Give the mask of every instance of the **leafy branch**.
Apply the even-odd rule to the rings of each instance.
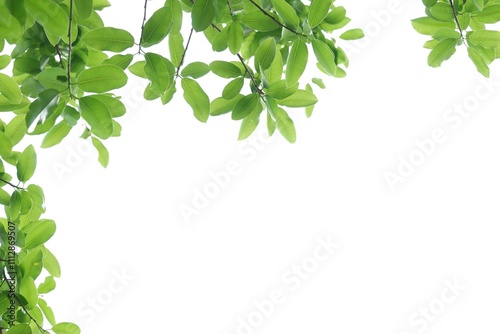
[[[452,9],[453,14],[455,22],[460,33],[462,41],[466,44],[466,41],[464,36],[463,31],[460,24],[456,10],[453,4],[453,0],[449,0],[449,3]]]
[[[297,35],[305,37],[310,37],[308,36],[298,32],[282,23],[270,14],[263,8],[257,3],[253,0],[248,0],[265,15],[271,19],[280,26],[289,31]]]
[[[73,7],[74,1],[70,0],[69,7],[69,17],[68,38],[68,49],[67,70],[67,76],[68,88],[69,94],[71,98],[74,98],[72,94],[71,87],[72,86],[71,79],[72,53],[72,34],[73,12]]]
[[[139,44],[139,49],[137,54],[142,54],[142,46],[144,34],[144,30],[147,19],[147,12],[148,0],[145,0],[144,4],[144,8],[143,19],[141,27],[141,32]]]

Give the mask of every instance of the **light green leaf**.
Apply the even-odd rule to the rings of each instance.
[[[262,106],[257,105],[257,106],[254,110],[248,117],[244,118],[241,124],[239,133],[238,140],[242,140],[246,139],[254,132],[258,125],[260,120],[260,116],[263,109]]]
[[[0,93],[7,98],[8,101],[13,104],[17,104],[21,103],[22,99],[22,94],[20,89],[18,85],[15,80],[8,76],[2,73],[0,73]]]
[[[363,38],[365,36],[363,30],[359,29],[352,29],[346,31],[339,36],[341,39],[348,40],[355,40]]]
[[[286,72],[286,85],[291,86],[295,85],[299,80],[306,68],[308,61],[308,50],[307,45],[303,42],[298,39],[293,43],[290,52],[288,56]]]
[[[107,149],[100,140],[94,137],[92,137],[92,142],[94,147],[97,149],[98,153],[98,160],[101,165],[105,168],[108,166],[109,162],[109,153]]]
[[[455,29],[455,23],[448,21],[441,21],[428,17],[423,17],[412,20],[411,22],[414,29],[421,34],[428,35],[432,36],[438,29],[442,28],[446,28]]]
[[[12,153],[13,144],[12,143],[10,139],[6,136],[4,132],[0,131],[0,155],[6,157],[11,155]]]
[[[215,17],[215,8],[213,4],[212,0],[196,0],[193,5],[191,16],[192,18],[192,26],[195,31],[199,32],[205,30],[211,24]]]
[[[222,97],[217,98],[211,102],[210,107],[210,115],[213,116],[218,116],[231,112],[240,99],[243,98],[243,95],[239,94],[231,100],[227,100]]]
[[[39,298],[38,301],[38,305],[42,311],[45,317],[52,326],[54,326],[56,323],[53,311],[52,310],[47,304],[46,301],[41,298]]]
[[[210,66],[202,62],[194,62],[189,64],[181,71],[181,75],[184,77],[190,77],[196,79],[197,79],[204,76],[205,75],[210,72]]]
[[[91,128],[91,132],[100,138],[105,139],[109,138],[113,132],[113,127],[112,116],[108,107],[106,103],[102,100],[95,96],[87,96],[80,99],[80,106],[82,118],[89,124]]]
[[[235,106],[232,112],[232,119],[235,120],[241,120],[245,118],[251,114],[257,106],[258,103],[260,98],[259,95],[254,93],[241,98]]]
[[[175,35],[170,35],[169,38],[169,46],[170,58],[172,62],[175,67],[179,67],[181,64],[182,58],[184,54],[184,46],[183,42],[184,42],[182,34],[177,34]]]
[[[314,110],[315,105],[312,105],[305,108],[306,114],[306,115],[308,118],[311,117]],[[306,91],[313,93],[313,90],[310,84],[307,84],[306,87]]]
[[[90,17],[92,13],[93,9],[93,0],[74,0],[74,3],[79,16],[84,19],[86,19]]]
[[[321,24],[328,14],[329,11],[333,1],[331,0],[312,0],[312,2],[309,10],[308,19],[309,24],[312,29],[320,24]]]
[[[43,263],[42,258],[43,258],[43,254],[41,249],[35,249],[30,252],[24,257],[19,265],[22,273],[23,277],[29,276],[34,279],[35,279],[39,276],[41,272],[43,267]]]
[[[227,100],[230,100],[237,96],[241,91],[243,87],[244,83],[244,78],[236,78],[227,84],[224,89],[222,93],[222,97]]]
[[[298,90],[293,94],[286,98],[281,100],[277,100],[277,103],[280,105],[293,108],[307,107],[316,104],[318,101],[317,97],[311,92],[306,90]]]
[[[492,24],[496,23],[500,21],[500,4],[496,4],[484,8],[484,9],[476,14],[476,19],[480,22],[487,24]]]
[[[83,36],[82,39],[86,44],[95,49],[102,51],[122,52],[130,47],[134,46],[134,37],[126,30],[108,27],[103,27],[105,28],[100,28],[90,31]]]
[[[161,42],[169,33],[172,26],[173,21],[172,12],[170,7],[162,7],[155,12],[146,23],[144,27],[143,34],[142,45],[145,47],[149,47],[157,44]]]
[[[38,0],[24,0],[24,2],[26,9],[34,19],[43,26],[45,30],[55,35],[68,42],[67,38],[69,23],[69,16],[55,0],[46,0],[42,1]]]
[[[25,249],[31,249],[43,244],[49,240],[54,234],[56,230],[56,225],[54,221],[50,220],[44,220],[30,231],[26,234],[26,240]]]
[[[319,40],[312,40],[313,50],[318,61],[318,62],[328,75],[334,76],[337,70],[337,67],[335,63],[335,56],[333,52],[327,44]]]
[[[35,77],[46,89],[55,89],[61,92],[68,88],[67,77],[67,71],[59,67],[51,68],[53,67],[47,67]]]
[[[5,135],[9,138],[12,145],[17,145],[23,138],[27,131],[26,123],[25,119],[25,115],[19,115],[17,116],[16,116],[6,125],[5,130]]]
[[[83,91],[88,92],[103,93],[126,86],[128,79],[122,68],[114,65],[99,65],[82,71],[77,80],[79,86]]]
[[[26,324],[18,324],[14,326],[10,328],[9,327],[8,334],[32,334],[32,331],[30,327]]]
[[[33,145],[29,145],[19,156],[16,166],[17,170],[17,176],[19,181],[24,182],[28,181],[32,177],[34,173],[36,168],[37,160],[36,154]]]
[[[241,70],[235,65],[229,62],[223,61],[212,61],[214,62],[210,63],[210,68],[213,73],[223,78],[234,78],[238,77],[242,75]]]
[[[282,18],[285,23],[285,25],[294,29],[295,29],[299,26],[300,22],[299,17],[298,17],[296,12],[293,7],[284,0],[271,0],[271,2],[279,16]]]
[[[201,87],[195,80],[187,78],[183,78],[181,83],[184,93],[184,98],[191,107],[193,109],[194,115],[199,121],[203,122],[207,122],[210,112],[210,101],[208,96]]]
[[[56,283],[53,276],[47,276],[44,281],[39,285],[38,290],[39,293],[42,294],[48,293],[54,290],[56,286]]]
[[[130,54],[126,54],[122,55],[121,54],[117,54],[110,58],[105,60],[100,64],[103,65],[114,65],[119,67],[123,69],[123,70],[127,69],[133,60],[134,56],[134,55]]]
[[[59,263],[56,257],[46,248],[44,248],[44,253],[43,264],[45,269],[52,275],[56,277],[60,277],[61,273],[61,271]]]
[[[8,55],[0,55],[0,70],[4,69],[5,68],[9,65],[11,61],[11,57]]]
[[[128,69],[131,73],[141,78],[146,79],[147,79],[147,76],[145,72],[145,66],[146,62],[144,61],[137,61],[137,62],[129,66]]]
[[[270,37],[263,41],[257,49],[255,55],[255,64],[256,68],[264,70],[268,69],[271,65],[275,57],[276,51],[276,43],[274,37]]]
[[[239,52],[242,46],[243,42],[244,33],[243,28],[239,22],[235,21],[236,22],[231,23],[228,29],[227,42],[230,52],[235,55]]]
[[[53,330],[55,334],[80,334],[80,329],[76,324],[65,322],[56,325],[52,328],[52,332]]]
[[[175,74],[175,67],[169,60],[162,56],[154,53],[145,53],[146,64],[144,69],[147,76],[151,83],[151,90],[159,96],[163,95],[172,84]]]
[[[443,61],[447,60],[454,54],[456,50],[457,40],[453,39],[444,39],[438,43],[430,53],[428,58],[428,62],[429,66],[434,67],[439,67]]]
[[[274,20],[259,11],[253,11],[246,14],[241,18],[241,22],[248,27],[255,30],[265,32],[274,30],[278,28],[279,26]]]
[[[468,55],[475,65],[478,71],[479,72],[486,77],[489,77],[490,73],[490,70],[485,60],[481,54],[477,51],[471,47],[469,47],[468,50]]]
[[[56,125],[50,130],[49,131],[44,138],[41,145],[42,148],[48,148],[54,146],[58,144],[68,135],[72,128],[66,122],[62,121],[60,123]]]
[[[486,48],[490,48],[492,49],[500,47],[500,31],[484,30],[475,31],[470,33],[468,37],[469,41],[476,45],[482,46]]]
[[[287,112],[283,109],[278,107],[275,113],[276,119],[276,124],[277,128],[284,138],[291,143],[296,143],[296,131],[295,126],[293,120],[289,116]]]
[[[20,283],[20,292],[22,296],[26,299],[27,303],[25,306],[26,310],[30,310],[37,306],[38,300],[38,293],[34,280],[29,276],[25,276],[27,277],[23,277]]]

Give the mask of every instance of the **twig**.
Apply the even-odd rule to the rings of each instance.
[[[71,90],[71,70],[72,60],[71,62],[72,54],[72,32],[73,10],[73,0],[70,0],[69,14],[69,18],[68,39],[68,53],[67,66],[68,88],[70,97],[73,97]]]
[[[453,4],[453,0],[449,0],[449,2],[453,12],[454,19],[460,32],[461,38],[465,45],[467,45],[466,41],[463,34],[463,31],[458,20],[458,16],[455,8]]]
[[[189,47],[192,37],[194,30],[194,28],[191,28],[191,29],[188,40],[180,61],[178,68],[177,67],[176,77],[179,77],[180,70],[183,64]]]
[[[147,10],[148,0],[145,0],[144,5],[144,13],[143,20],[141,28],[141,33],[139,45],[139,49],[138,54],[141,54],[142,52],[142,46],[144,31],[145,24],[147,19]]]
[[[24,188],[17,186],[1,178],[0,177],[0,182],[3,182],[7,184],[16,189],[23,190],[24,190]]]

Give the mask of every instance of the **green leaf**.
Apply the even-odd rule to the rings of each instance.
[[[423,17],[412,20],[411,22],[414,29],[421,34],[428,35],[432,36],[438,29],[442,28],[446,28],[455,29],[455,23],[447,21],[441,21],[428,17]]]
[[[147,76],[151,83],[151,90],[159,96],[163,95],[172,84],[175,74],[175,67],[169,60],[162,56],[154,53],[145,53],[146,64],[144,69]]]
[[[242,140],[246,139],[254,132],[258,125],[260,120],[260,115],[263,109],[257,105],[257,106],[254,110],[248,117],[244,118],[241,124],[239,133],[238,140]]]
[[[255,62],[256,68],[260,68],[260,69],[264,70],[268,69],[271,65],[275,57],[276,51],[276,43],[274,37],[270,37],[263,41],[257,49],[255,55]]]
[[[281,100],[277,100],[277,103],[280,105],[293,108],[307,107],[316,104],[318,101],[317,97],[313,93],[306,90],[298,90],[293,94],[286,98]]]
[[[288,56],[286,72],[286,86],[293,86],[298,82],[305,70],[308,62],[308,49],[306,44],[300,40],[297,39],[293,44],[291,48],[290,52]]]
[[[184,98],[191,107],[193,109],[194,115],[199,121],[203,122],[207,122],[210,112],[210,101],[208,96],[201,87],[195,80],[187,78],[183,78],[181,82],[182,87],[184,92]]]
[[[52,275],[56,277],[60,277],[61,273],[61,271],[59,263],[56,257],[46,248],[44,248],[44,253],[43,264],[45,269]]]
[[[442,21],[450,21],[450,22],[454,20],[454,11],[452,7],[451,7],[449,3],[443,4],[445,3],[437,3],[437,4],[429,9],[431,15],[436,19]]]
[[[4,69],[5,68],[9,65],[11,61],[11,57],[8,55],[0,55],[0,70]]]
[[[123,69],[123,70],[127,69],[133,60],[134,56],[134,55],[130,54],[120,55],[122,54],[117,54],[110,58],[105,60],[100,64],[103,65],[114,65],[119,67]]]
[[[19,156],[16,166],[17,170],[17,176],[19,181],[24,182],[28,181],[32,177],[34,173],[36,168],[37,160],[36,154],[33,145],[29,145]]]
[[[35,249],[30,252],[24,257],[19,265],[22,273],[23,277],[29,276],[35,280],[40,274],[43,268],[43,264],[42,257],[43,259],[43,254],[41,249]]]
[[[197,79],[204,76],[205,75],[210,72],[210,66],[202,62],[194,62],[189,64],[181,71],[181,75],[184,77],[190,77],[196,79]]]
[[[172,12],[170,7],[162,7],[155,12],[146,23],[144,27],[143,34],[142,45],[145,47],[149,47],[157,44],[161,42],[169,33],[172,26],[173,21]]]
[[[22,30],[21,26],[17,20],[10,12],[6,5],[2,5],[4,6],[0,6],[0,49],[3,50],[4,44],[4,37],[9,43],[14,44],[18,41],[22,34]]]
[[[428,62],[429,66],[434,67],[439,67],[443,61],[447,60],[454,54],[456,50],[457,40],[453,39],[444,39],[438,43],[430,53],[428,58]]]
[[[86,19],[90,17],[92,13],[93,9],[93,0],[74,0],[74,3],[79,16],[84,19]]]
[[[227,113],[232,111],[240,99],[243,98],[243,95],[239,94],[231,100],[227,100],[222,97],[217,98],[211,102],[210,107],[210,115],[213,116],[219,116]]]
[[[89,31],[81,38],[87,45],[95,49],[102,51],[122,52],[125,50],[134,46],[134,37],[126,30],[108,27],[104,27]]]
[[[487,24],[492,24],[496,23],[500,21],[500,4],[495,4],[497,5],[493,5],[486,7],[481,11],[476,14],[476,19],[480,22]]]
[[[306,115],[308,118],[311,117],[314,110],[315,105],[312,105],[305,108],[306,114]],[[313,90],[310,84],[307,84],[306,87],[306,91],[313,93]]]
[[[52,328],[52,332],[53,330],[55,334],[80,334],[80,328],[76,325],[72,323],[64,322],[56,325]]]
[[[245,118],[251,114],[257,106],[258,103],[260,98],[259,95],[254,93],[241,98],[235,106],[232,112],[232,119],[235,120],[241,120]]]
[[[229,62],[223,61],[212,61],[214,62],[210,63],[210,68],[213,73],[223,78],[234,78],[238,77],[242,75],[241,70],[235,65]]]
[[[42,148],[48,148],[54,146],[58,144],[68,135],[72,128],[66,122],[62,121],[56,125],[50,130],[49,131],[44,138],[41,145]]]
[[[54,326],[56,323],[53,311],[52,310],[47,304],[46,301],[41,298],[39,298],[38,301],[38,305],[42,311],[45,317],[52,326]]]
[[[492,49],[500,47],[500,31],[482,30],[471,32],[468,38],[469,41],[476,45],[482,46],[486,48],[490,48]]]
[[[48,293],[54,290],[56,286],[56,283],[53,276],[47,276],[44,281],[39,285],[38,290],[39,293],[42,294]]]
[[[78,85],[83,91],[87,92],[104,93],[125,86],[128,80],[128,77],[120,67],[113,65],[99,65],[82,71],[78,78]]]
[[[226,85],[222,93],[222,97],[227,100],[230,100],[237,96],[241,91],[244,85],[244,78],[236,78]]]
[[[182,34],[177,34],[175,35],[170,35],[169,38],[169,47],[170,57],[173,64],[177,69],[181,64],[182,58],[184,54],[184,40]]]
[[[333,52],[327,44],[321,41],[317,40],[312,40],[313,50],[317,59],[319,63],[328,75],[334,76],[337,70],[337,67],[335,63],[335,56]]]
[[[205,30],[211,24],[215,17],[215,8],[213,4],[212,0],[196,0],[193,5],[191,14],[192,20],[192,26],[195,31],[199,32]]]
[[[81,111],[82,118],[89,124],[91,128],[91,132],[100,138],[105,139],[109,138],[113,132],[113,127],[112,116],[108,107],[104,101],[100,99],[95,96],[88,96],[81,98],[79,104]]]
[[[38,300],[38,293],[34,280],[29,276],[25,277],[23,277],[20,283],[20,292],[22,296],[26,299],[27,303],[25,306],[26,310],[30,310],[37,306]]]
[[[56,106],[59,100],[60,92],[54,89],[47,89],[39,94],[38,98],[29,105],[29,109],[26,118],[26,124],[28,129],[43,111],[47,111]]]
[[[50,220],[43,220],[40,224],[26,234],[26,240],[25,249],[31,249],[43,244],[49,240],[54,234],[56,230],[56,225],[54,221]]]
[[[365,36],[363,30],[359,29],[352,29],[346,31],[339,36],[339,38],[346,40],[355,40],[363,38]]]
[[[13,104],[17,104],[21,103],[22,99],[22,94],[20,89],[18,85],[15,80],[8,76],[2,73],[0,73],[0,93],[7,98],[8,101]]]
[[[59,67],[51,68],[53,67],[47,67],[35,77],[46,89],[55,89],[61,92],[68,88],[67,77],[67,72],[63,69]]]
[[[139,61],[129,66],[128,69],[131,73],[141,78],[147,79],[147,76],[145,72],[145,66],[146,62],[144,61]]]
[[[68,42],[67,38],[69,23],[69,16],[55,0],[46,0],[42,1],[38,0],[24,0],[24,4],[28,13],[45,28],[45,30],[61,38],[66,42]]]
[[[298,81],[294,86],[289,86],[287,85],[285,80],[281,80],[271,84],[266,91],[268,95],[269,95],[276,99],[284,99],[290,96],[296,92],[298,89],[299,85]]]
[[[12,152],[13,145],[9,138],[5,135],[5,133],[0,131],[0,155],[3,156],[10,156]]]
[[[100,140],[94,137],[92,137],[92,142],[94,147],[97,149],[98,153],[98,160],[101,165],[105,168],[108,166],[109,162],[109,153],[107,149]]]
[[[228,29],[227,42],[230,52],[235,55],[240,51],[243,43],[244,33],[244,32],[243,28],[239,22],[235,21],[236,22],[231,23]]]
[[[481,54],[477,51],[471,47],[469,47],[468,50],[468,54],[470,59],[472,60],[476,67],[479,73],[480,73],[486,77],[489,77],[490,73],[490,70],[485,60]]]
[[[276,119],[276,124],[277,128],[284,138],[291,143],[296,143],[296,131],[293,120],[292,120],[284,109],[278,107],[275,113]]]
[[[27,131],[25,117],[25,115],[20,115],[16,116],[6,125],[5,130],[5,135],[9,138],[12,145],[17,145],[23,138]]]
[[[295,29],[299,26],[300,22],[299,17],[298,17],[296,12],[293,7],[284,0],[271,0],[271,2],[279,16],[282,18],[285,23],[285,25],[294,29]]]
[[[332,4],[333,0],[312,0],[312,2],[309,10],[308,19],[309,24],[312,29],[322,23],[328,14],[329,11]]]
[[[26,324],[18,324],[14,326],[10,328],[9,327],[8,334],[32,334],[32,331],[30,327]]]
[[[455,39],[457,40],[461,38],[461,36],[459,32],[453,29],[447,28],[441,28],[437,30],[436,31],[432,36],[433,39],[440,41],[444,39]]]
[[[275,21],[261,12],[257,10],[258,11],[253,11],[246,14],[241,18],[241,22],[248,27],[255,30],[265,32],[271,31],[277,29],[279,26]]]

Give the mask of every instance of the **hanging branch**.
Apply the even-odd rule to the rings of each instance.
[[[141,54],[142,52],[142,46],[144,31],[145,24],[147,19],[147,10],[148,0],[145,0],[144,5],[144,12],[142,24],[141,29],[141,34],[139,44],[139,50],[137,54]]]
[[[191,28],[191,29],[188,40],[180,61],[178,68],[177,67],[176,77],[179,77],[180,70],[183,64],[191,41],[194,30],[194,28]]]
[[[455,8],[453,4],[453,0],[449,0],[449,2],[453,12],[454,19],[458,28],[460,32],[461,38],[465,45],[467,45],[466,41],[464,37],[463,31],[461,27],[459,22],[457,13]]]
[[[20,190],[24,190],[24,188],[22,187],[20,187],[11,183],[12,182],[9,182],[1,178],[0,177],[0,182],[4,182],[4,183],[9,185],[14,188]]]
[[[68,89],[70,97],[74,98],[73,97],[71,90],[71,73],[72,59],[71,61],[72,55],[72,33],[73,11],[73,0],[70,0],[69,7],[69,18],[68,39],[68,52],[67,67],[67,71]]]

